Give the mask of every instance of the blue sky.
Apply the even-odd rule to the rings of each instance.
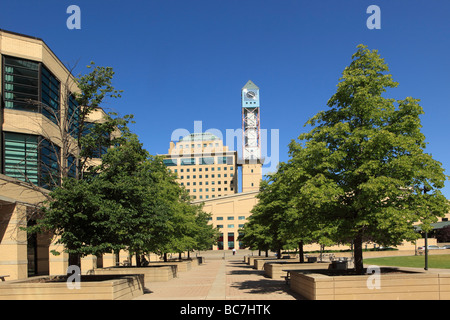
[[[103,66],[112,66],[116,73],[113,85],[124,91],[121,99],[107,101],[104,109],[116,111],[123,115],[134,114],[136,122],[132,129],[152,154],[166,153],[173,131],[180,128],[194,132],[194,121],[202,121],[202,129],[216,128],[225,134],[227,129],[239,129],[241,125],[240,90],[250,78],[261,89],[261,127],[269,131],[279,130],[279,161],[288,160],[288,143],[310,128],[302,125],[318,111],[327,109],[326,104],[333,93],[343,70],[349,64],[358,44],[363,43],[371,49],[377,49],[388,64],[391,73],[400,86],[388,93],[390,98],[401,99],[410,96],[420,99],[425,112],[422,117],[423,131],[429,144],[426,150],[450,172],[449,124],[450,26],[450,2],[435,0],[398,0],[394,1],[334,0],[307,1],[297,0],[159,0],[140,1],[72,0],[4,0],[0,6],[0,28],[42,38],[65,65],[76,65],[75,74],[84,73],[90,61]],[[81,30],[70,30],[66,27],[67,7],[73,4],[81,8]],[[369,30],[366,25],[368,5],[379,5],[381,12],[381,30]],[[448,182],[443,194],[450,198],[450,189]],[[276,157],[270,154],[272,141],[268,141],[268,156]]]

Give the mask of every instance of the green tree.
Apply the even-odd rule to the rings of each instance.
[[[305,207],[312,208],[311,214],[318,223],[326,227],[335,240],[346,242],[354,241],[355,269],[362,273],[362,241],[373,241],[383,245],[396,245],[403,240],[417,240],[418,234],[414,232],[413,223],[421,221],[426,228],[440,216],[448,212],[448,203],[440,191],[446,179],[441,164],[424,151],[426,145],[424,136],[421,132],[420,115],[424,113],[417,100],[409,97],[403,100],[387,99],[384,95],[388,88],[395,88],[398,84],[392,80],[388,67],[376,50],[372,51],[360,44],[350,65],[345,68],[335,93],[328,102],[329,110],[320,112],[306,123],[314,127],[310,132],[300,135],[299,140],[304,142],[291,142],[290,151],[293,158],[299,157],[306,178],[301,184],[302,195],[298,200],[299,204],[309,202]]]

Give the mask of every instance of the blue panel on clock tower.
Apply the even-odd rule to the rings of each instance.
[[[242,89],[242,107],[245,108],[254,108],[259,107],[260,103],[259,102],[260,98],[259,97],[259,87],[254,84],[250,79]]]

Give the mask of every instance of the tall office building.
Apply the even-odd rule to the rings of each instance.
[[[237,151],[228,151],[228,147],[223,145],[223,141],[213,134],[207,133],[194,133],[182,138],[177,143],[171,142],[168,152],[164,161],[171,171],[177,173],[179,183],[184,186],[194,200],[210,199],[230,195],[236,193],[238,188],[237,161]]]

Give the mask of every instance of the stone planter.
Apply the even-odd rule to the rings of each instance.
[[[125,300],[132,299],[141,295],[144,293],[144,275],[135,274],[133,275],[81,275],[80,289],[69,289],[67,285],[67,276],[44,276],[34,277],[23,280],[7,281],[0,284],[0,300]]]
[[[277,262],[268,261],[270,262],[264,264],[264,271],[266,276],[273,279],[284,279],[287,274],[287,271],[298,270],[304,270],[302,271],[321,269],[328,269],[330,264],[328,263],[310,263],[288,262],[283,261]]]
[[[280,263],[297,262],[299,261],[298,258],[286,259],[279,259],[273,258],[271,259],[255,259],[254,261],[253,268],[257,270],[264,270],[264,268],[265,264],[270,263]]]
[[[368,279],[373,275],[345,275],[344,270],[340,276],[336,271],[318,271],[309,273],[305,273],[300,271],[292,271],[290,285],[291,289],[307,299],[314,300],[446,300],[450,299],[450,273],[414,272],[403,268],[383,268],[379,278],[379,288],[368,285]]]
[[[136,274],[140,274],[144,275],[144,279],[145,283],[154,282],[159,282],[168,281],[176,277],[177,277],[177,272],[178,266],[174,264],[172,265],[157,265],[142,267],[123,266],[94,269],[93,273],[97,275],[107,275],[118,274],[123,275]]]

